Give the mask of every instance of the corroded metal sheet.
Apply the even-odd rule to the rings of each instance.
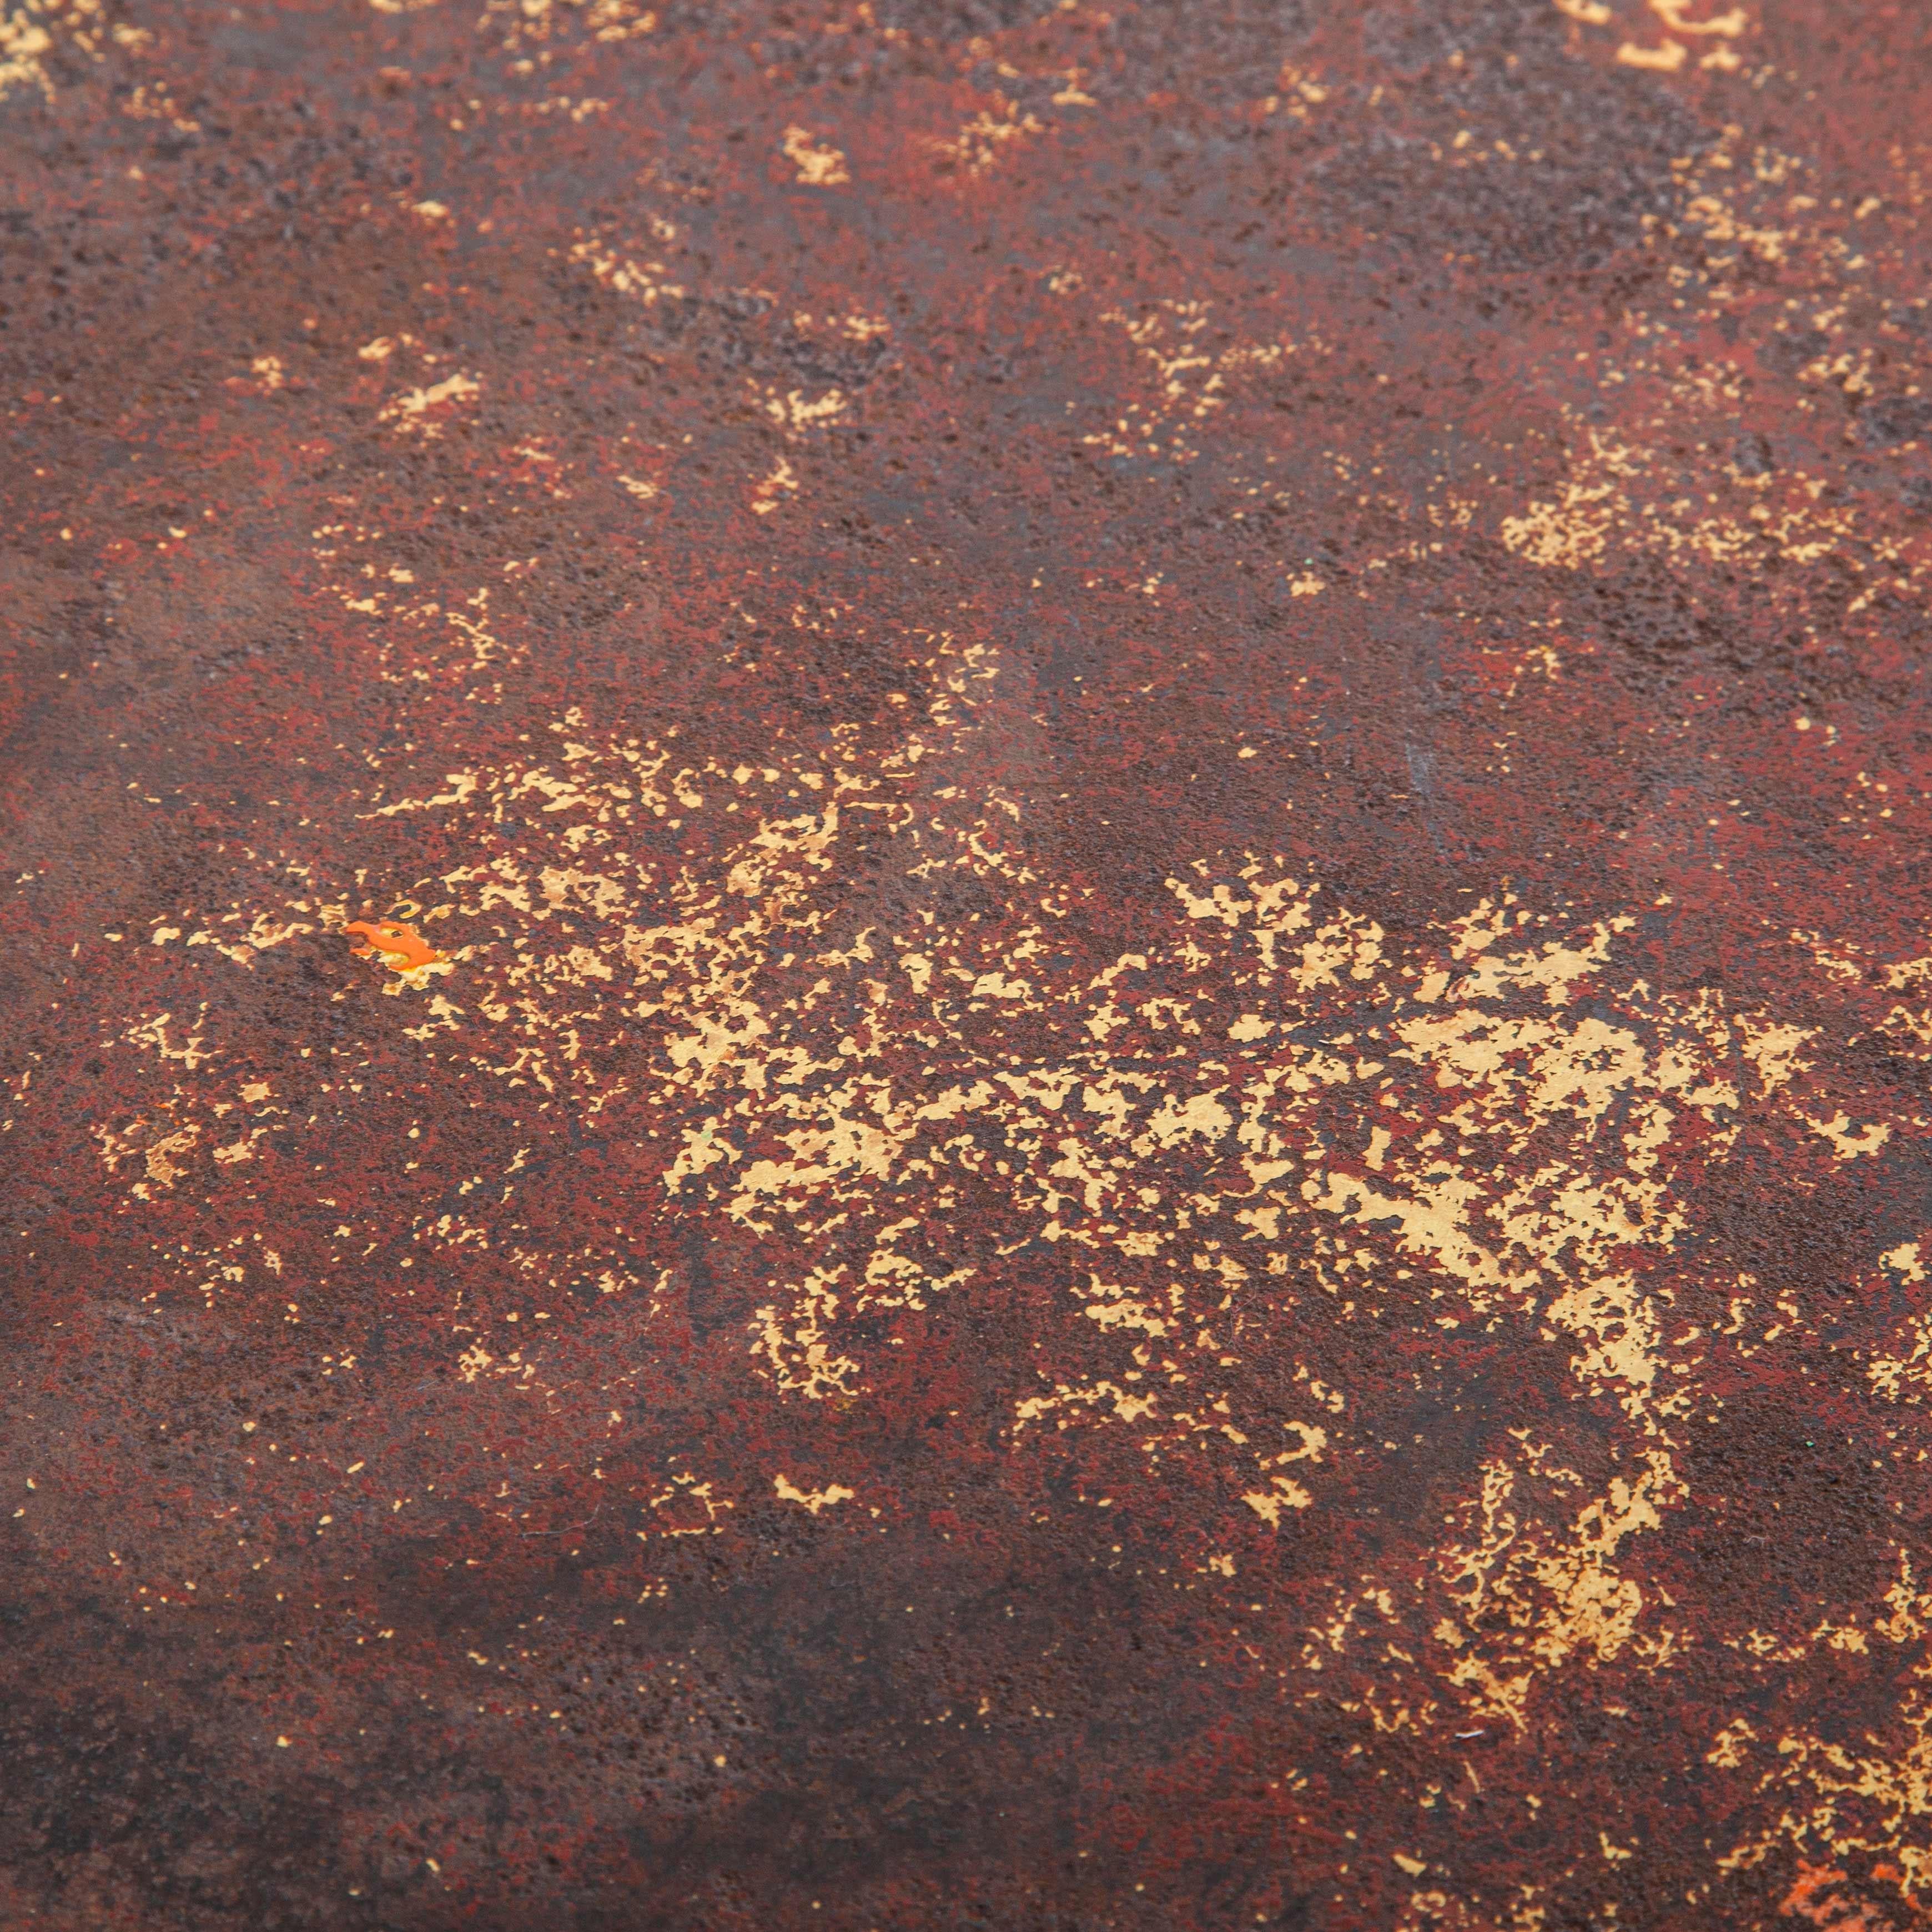
[[[1927,616],[1932,505],[1932,14],[1876,0],[1454,0],[1420,4],[626,0],[16,0],[0,23],[4,684],[5,1483],[0,1922],[50,1928],[1908,1928],[1932,1909]]]

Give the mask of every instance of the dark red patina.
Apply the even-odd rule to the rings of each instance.
[[[6,1400],[0,1924],[58,1929],[1286,1928],[1910,1928],[1932,1912],[1932,1218],[1926,595],[1932,584],[1932,13],[1815,0],[1219,0],[1190,7],[982,0],[22,0],[0,25],[0,352],[8,437],[0,563]]]

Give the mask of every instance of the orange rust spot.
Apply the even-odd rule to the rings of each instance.
[[[1847,1880],[1845,1872],[1822,1865],[1812,1865],[1800,1858],[1796,1882],[1779,1907],[1781,1916],[1801,1918],[1827,1932],[1894,1932],[1893,1924],[1868,1902],[1849,1900],[1838,1894],[1834,1888]]]
[[[410,926],[398,921],[350,922],[344,928],[347,934],[364,935],[363,942],[352,947],[356,956],[364,958],[381,956],[384,963],[398,972],[407,972],[431,964],[446,962],[447,956],[435,950]]]

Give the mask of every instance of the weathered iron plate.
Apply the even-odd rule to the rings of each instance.
[[[1889,1928],[1922,1924],[1932,1880],[1928,589],[1932,580],[1932,11],[1872,0],[1448,0],[1448,4],[386,0],[272,5],[14,0],[0,27],[4,714],[6,1429],[0,1923],[47,1928]]]

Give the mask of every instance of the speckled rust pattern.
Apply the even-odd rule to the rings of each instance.
[[[0,13],[0,858],[4,1456],[0,1456],[0,1926],[46,1932],[1636,1931],[1932,1924],[1932,10],[1910,0],[7,0]]]

